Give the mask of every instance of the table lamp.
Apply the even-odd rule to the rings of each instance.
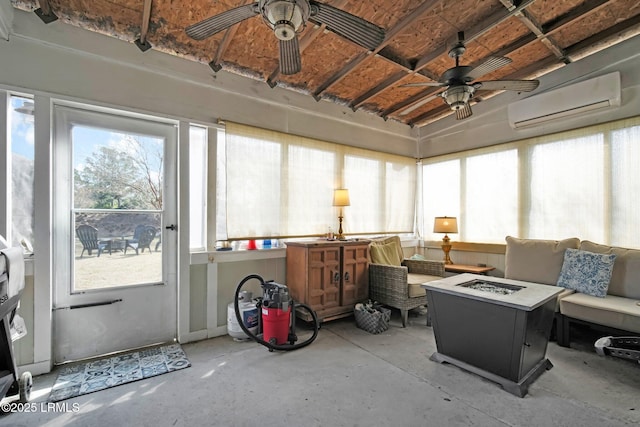
[[[339,226],[338,233],[336,237],[339,240],[344,240],[343,229],[342,225],[343,219],[343,213],[342,208],[345,206],[349,206],[350,202],[348,189],[340,188],[342,189],[335,189],[334,192],[333,206],[340,207],[339,220]]]
[[[442,249],[445,255],[444,260],[445,264],[453,264],[450,258],[449,253],[451,249],[450,239],[446,233],[458,233],[457,220],[455,217],[445,217],[435,217],[433,233],[445,233],[443,240]]]

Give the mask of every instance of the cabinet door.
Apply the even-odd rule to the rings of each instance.
[[[368,245],[352,245],[343,247],[343,275],[342,298],[342,305],[354,304],[368,299]]]
[[[340,280],[340,248],[337,246],[309,248],[309,277],[307,293],[308,297],[308,305],[314,310],[319,310],[337,306],[340,304],[339,298]]]

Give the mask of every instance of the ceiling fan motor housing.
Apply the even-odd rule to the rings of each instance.
[[[309,17],[310,9],[308,0],[260,0],[259,8],[265,21],[274,31],[275,36],[280,40],[291,40],[295,35],[304,25]]]
[[[442,93],[442,97],[445,99],[446,103],[450,106],[451,110],[458,110],[465,107],[471,98],[475,91],[475,87],[468,85],[462,85],[452,86]]]

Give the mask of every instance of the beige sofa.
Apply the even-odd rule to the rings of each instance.
[[[574,322],[588,324],[595,327],[605,327],[609,333],[619,335],[640,334],[640,250],[615,247],[584,241],[574,238],[557,241],[551,240],[519,239],[510,236],[506,238],[507,245],[505,261],[505,278],[557,285],[560,278],[567,249],[575,249],[586,251],[587,255],[598,254],[615,255],[605,296],[601,297],[574,290],[565,289],[558,297],[556,320],[556,337],[559,345],[568,346],[570,342],[570,325]],[[565,279],[568,270],[565,270]]]

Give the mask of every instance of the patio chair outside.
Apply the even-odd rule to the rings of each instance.
[[[97,256],[99,257],[106,246],[98,240],[98,229],[92,226],[88,225],[81,225],[76,228],[76,234],[83,246],[81,254],[81,259],[86,250],[90,256],[93,250],[97,250]]]
[[[146,248],[151,252],[150,246],[156,234],[156,229],[154,226],[146,225],[137,225],[134,231],[133,239],[127,239],[125,247],[125,255],[128,248],[134,249],[137,256],[140,249],[143,253],[145,248]]]

